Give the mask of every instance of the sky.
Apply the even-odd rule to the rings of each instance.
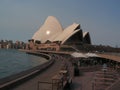
[[[74,22],[80,24],[83,31],[83,32],[87,31],[90,33],[92,44],[97,45],[101,45],[99,44],[105,45],[109,45],[115,47],[117,46],[120,47],[120,0],[0,0],[0,39],[6,40],[11,40],[15,41],[17,40],[27,42],[27,40],[32,38],[33,34],[40,28],[48,16],[54,16],[59,20],[62,25],[63,28],[65,28],[70,25],[74,23]]]

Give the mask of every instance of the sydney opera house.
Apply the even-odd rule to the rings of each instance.
[[[61,45],[66,44],[91,44],[91,40],[90,37],[89,32],[84,32],[84,34],[81,28],[80,24],[73,23],[73,24],[64,29],[63,28],[60,23],[56,18],[52,16],[48,16],[48,17],[45,22],[40,28],[37,32],[36,31],[32,38],[34,41],[40,41],[40,43],[45,43],[49,41],[50,42],[59,42]]]

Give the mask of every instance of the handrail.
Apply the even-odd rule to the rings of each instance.
[[[112,85],[105,89],[106,90],[114,90],[112,88],[119,84],[120,84],[120,79],[117,80],[117,81],[112,84]]]

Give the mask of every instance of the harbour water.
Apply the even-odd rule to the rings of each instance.
[[[17,50],[7,49],[0,49],[0,79],[14,74],[18,73],[22,71],[27,70],[34,67],[38,65],[40,65],[48,61],[44,58],[32,55],[26,54],[25,52],[21,52]]]

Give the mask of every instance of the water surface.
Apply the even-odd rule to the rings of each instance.
[[[26,54],[25,52],[21,52],[17,50],[7,49],[0,49],[0,78],[3,78],[11,75],[14,74],[18,73],[25,70],[29,69],[38,65],[40,65],[48,61],[44,58],[38,56]]]

